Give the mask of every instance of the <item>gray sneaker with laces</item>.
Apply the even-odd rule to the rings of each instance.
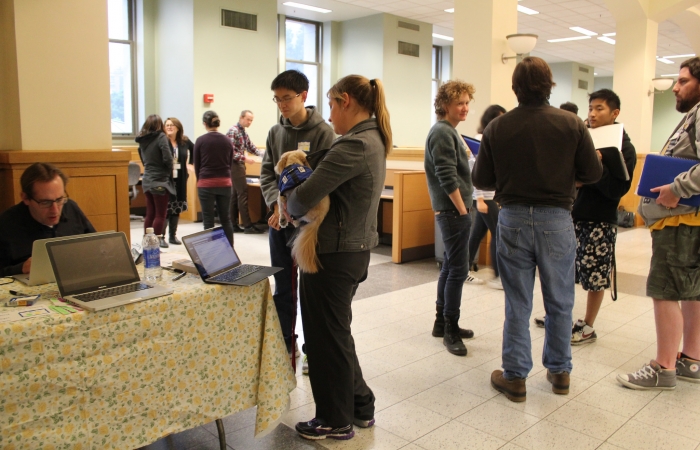
[[[673,390],[676,386],[676,372],[673,370],[664,370],[656,361],[652,360],[636,372],[628,374],[618,374],[617,379],[620,383],[629,388],[639,390]]]
[[[679,354],[676,361],[676,375],[678,379],[695,383],[700,383],[700,361],[690,359]]]

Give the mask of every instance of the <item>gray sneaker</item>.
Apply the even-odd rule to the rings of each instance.
[[[676,362],[676,375],[678,379],[695,383],[700,383],[700,361],[689,359],[691,358],[683,357],[679,352]]]
[[[620,383],[629,388],[639,390],[673,390],[676,386],[676,375],[675,371],[662,369],[656,361],[652,360],[635,373],[625,374],[618,374],[617,379]]]

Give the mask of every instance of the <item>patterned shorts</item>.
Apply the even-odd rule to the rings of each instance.
[[[575,221],[575,232],[577,240],[577,244],[575,264],[576,268],[576,279],[586,291],[601,291],[610,287],[610,275],[614,254],[617,231],[617,227],[608,223],[581,221]]]

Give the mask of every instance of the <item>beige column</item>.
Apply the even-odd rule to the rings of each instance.
[[[458,127],[461,133],[472,136],[475,134],[481,114],[490,104],[499,104],[509,110],[516,106],[516,98],[512,91],[512,75],[515,65],[515,59],[511,59],[504,65],[501,60],[502,53],[511,56],[515,55],[507,46],[506,35],[517,33],[517,0],[455,0],[454,29],[453,78],[471,82],[476,88],[475,100],[470,106],[470,112],[466,121]]]
[[[0,0],[2,4],[2,51],[13,74],[1,76],[3,96],[14,98],[11,117],[1,116],[0,136],[8,134],[14,137],[10,141],[0,137],[0,150],[48,150],[81,149],[106,150],[111,148],[107,5],[105,1],[77,0],[64,0],[59,3],[49,0]]]
[[[653,108],[654,95],[648,95],[649,90],[653,89],[651,81],[655,76],[658,23],[646,18],[635,18],[628,20],[617,20],[613,89],[621,99],[622,107],[618,121],[623,123],[638,153],[648,153],[651,149],[651,143]]]

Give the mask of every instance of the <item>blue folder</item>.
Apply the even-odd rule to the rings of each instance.
[[[673,183],[674,179],[681,173],[686,172],[691,168],[699,163],[700,161],[682,158],[649,154],[646,158],[640,179],[637,189],[637,195],[644,197],[658,198],[658,192],[649,191],[653,188]],[[681,198],[679,203],[687,206],[700,207],[700,195],[695,195],[689,198]]]
[[[465,142],[470,150],[474,156],[477,156],[479,151],[480,145],[480,141],[470,137],[463,135],[461,135],[465,141]]]

